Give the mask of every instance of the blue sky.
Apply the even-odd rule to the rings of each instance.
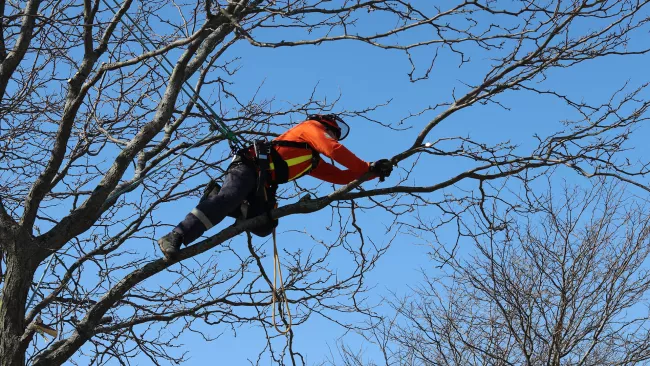
[[[234,83],[232,90],[243,100],[250,99],[263,82],[258,95],[260,99],[275,98],[277,103],[305,101],[317,85],[317,97],[332,99],[342,96],[338,109],[361,109],[391,100],[390,104],[370,114],[374,118],[390,124],[427,107],[450,100],[452,91],[464,90],[462,82],[477,83],[489,62],[486,52],[472,54],[472,62],[458,68],[458,56],[443,51],[428,80],[411,83],[407,76],[410,66],[406,57],[398,51],[386,51],[355,42],[341,42],[297,48],[260,49],[243,42],[231,48],[225,56],[241,58],[235,63],[242,68],[232,79]],[[520,145],[523,152],[535,145],[533,134],[545,135],[558,129],[560,120],[576,117],[574,113],[557,100],[524,92],[507,92],[499,98],[510,110],[491,105],[473,107],[452,116],[430,134],[431,140],[448,136],[471,136],[479,141],[490,143],[508,140]],[[645,56],[623,58],[610,58],[587,63],[575,68],[551,71],[548,86],[559,88],[573,96],[597,103],[604,102],[610,91],[620,88],[628,80],[634,87],[642,84],[650,60]],[[371,302],[394,293],[405,296],[421,279],[421,269],[433,275],[438,273],[426,255],[429,250],[426,240],[407,236],[400,236],[367,279],[367,285],[376,287],[371,294]],[[249,365],[248,358],[255,360],[265,341],[264,333],[254,326],[237,329],[236,333],[222,326],[201,326],[202,330],[214,335],[222,334],[215,342],[206,342],[197,334],[186,332],[179,341],[190,354],[188,365]],[[359,118],[348,119],[352,133],[343,143],[363,159],[369,161],[389,157],[409,147],[419,131],[435,114],[429,113],[408,121],[412,128],[399,132],[391,131]],[[307,364],[313,364],[325,359],[345,330],[320,317],[314,316],[305,323],[294,328],[296,349],[306,356]],[[332,238],[332,234],[323,227],[331,219],[325,210],[314,214],[283,218],[278,229],[280,245],[290,250],[312,244],[290,231],[307,231],[317,237]],[[410,181],[425,185],[434,184],[466,167],[454,159],[430,159],[416,169]],[[385,223],[391,218],[378,211],[368,211],[359,217],[366,232],[379,244],[386,244]],[[156,218],[174,224],[196,204],[196,200],[188,198],[157,213]],[[336,254],[329,263],[343,273],[350,268],[349,258]],[[137,238],[127,245],[151,248],[149,255],[159,255],[153,244]],[[579,183],[585,181],[569,171],[562,171],[560,176],[572,182]],[[636,143],[639,149],[630,154],[647,157],[648,145]],[[360,337],[348,334],[344,342],[361,347]],[[154,286],[167,280],[169,275],[153,277],[147,284]],[[389,186],[394,178],[384,183],[368,182],[364,187]],[[314,185],[318,183],[311,177],[302,178],[301,184]],[[265,240],[267,253],[272,249],[268,239],[256,239],[256,243]],[[246,248],[240,236],[232,245]],[[264,263],[268,272],[273,266],[268,256]],[[231,223],[225,222],[208,233],[213,233]],[[372,348],[367,348],[369,357],[378,356]],[[207,260],[211,254],[203,254],[196,261]],[[435,211],[422,210],[422,215],[434,215]],[[141,364],[148,364],[147,358],[135,360]],[[416,33],[408,36],[416,38],[428,36]],[[451,232],[443,241],[454,239]],[[417,57],[426,57],[426,51],[422,51]],[[362,321],[366,319],[345,318]]]
[[[260,95],[283,100],[299,102],[306,99],[317,83],[319,96],[332,98],[342,93],[341,108],[359,108],[392,100],[389,106],[382,108],[371,116],[386,122],[394,122],[427,106],[449,100],[452,88],[462,88],[460,81],[477,81],[467,76],[478,75],[485,65],[479,59],[459,69],[455,58],[442,60],[434,69],[429,80],[416,83],[409,82],[407,75],[410,67],[405,57],[398,52],[381,50],[352,42],[290,49],[259,49],[246,45],[237,46],[232,52],[242,58],[235,88],[242,95],[252,95],[257,85],[264,82]],[[431,137],[470,135],[483,142],[511,140],[526,148],[534,145],[533,134],[545,135],[557,129],[559,120],[575,116],[565,106],[551,98],[525,93],[507,93],[499,99],[512,109],[508,111],[492,106],[477,106],[455,115],[433,131]],[[648,57],[614,58],[588,63],[574,69],[554,71],[552,84],[574,96],[601,103],[610,90],[620,87],[626,80],[638,85],[637,75],[643,75]],[[401,236],[393,245],[367,281],[377,285],[372,295],[378,298],[393,292],[402,295],[409,293],[409,286],[416,286],[421,279],[420,270],[424,269],[431,274],[439,273],[425,255],[430,249],[414,237]],[[429,114],[410,121],[414,128],[401,132],[388,131],[359,118],[348,120],[353,130],[345,144],[362,158],[370,161],[391,156],[408,147],[419,130],[433,115]],[[248,365],[247,357],[255,358],[264,340],[263,333],[255,328],[238,330],[236,337],[228,331],[215,343],[202,345],[198,337],[187,334],[188,348],[192,356],[189,365],[211,364],[218,357],[218,364]],[[343,334],[343,329],[315,315],[306,323],[295,328],[297,350],[306,355],[308,364],[316,363],[329,355],[330,347],[335,348],[337,339]],[[282,231],[293,230],[307,230],[316,235],[332,236],[323,230],[323,223],[329,220],[327,213],[317,213],[306,216],[284,218],[280,225],[280,245],[291,248],[302,245]],[[413,178],[422,184],[435,183],[459,169],[456,162],[438,158],[425,168],[418,168]],[[365,230],[381,243],[384,227],[375,215],[382,215],[371,210],[363,218]],[[572,172],[564,171],[561,176],[576,184],[584,181]],[[361,346],[361,339],[353,334],[345,337],[346,344]],[[368,357],[379,356],[371,347],[365,347]],[[390,179],[387,183],[368,182],[365,186],[390,185]],[[346,263],[333,261],[332,266],[346,267]],[[264,264],[270,269],[272,264],[268,258]],[[643,156],[647,148],[637,152]],[[187,210],[193,204],[187,201]]]

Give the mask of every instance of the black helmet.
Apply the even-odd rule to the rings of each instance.
[[[335,114],[314,114],[312,115],[308,115],[307,119],[317,121],[321,123],[334,132],[338,141],[342,140],[348,136],[350,129],[349,125],[345,122],[342,118]]]

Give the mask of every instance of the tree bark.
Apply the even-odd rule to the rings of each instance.
[[[19,36],[12,51],[5,57],[0,64],[0,100],[3,99],[8,84],[11,77],[18,66],[23,59],[27,51],[30,44],[36,22],[36,16],[41,0],[31,0],[28,1],[24,10],[23,22],[21,28]],[[0,35],[0,37],[4,38],[4,33]],[[3,40],[3,54],[4,52],[4,39]],[[4,17],[4,9],[2,14]]]
[[[0,305],[0,343],[0,366],[21,366],[25,364],[25,355],[27,343],[20,341],[25,329],[25,308],[30,287],[34,273],[34,265],[28,250],[29,245],[8,234],[0,235],[0,240],[4,248],[7,266],[2,289],[2,301]]]

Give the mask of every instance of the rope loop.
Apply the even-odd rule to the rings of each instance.
[[[282,334],[286,334],[290,332],[292,325],[292,317],[289,306],[289,301],[284,286],[280,261],[277,248],[276,231],[274,228],[273,230],[274,272],[274,276],[272,292],[272,321],[276,331]],[[283,303],[286,310],[288,322],[282,330],[276,321],[276,306],[278,295],[278,289],[277,280],[279,276],[280,290],[282,294],[281,302]],[[282,311],[282,305],[280,305],[278,309],[281,314]]]

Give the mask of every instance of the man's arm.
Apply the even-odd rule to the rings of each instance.
[[[349,183],[361,177],[361,176],[368,171],[361,172],[350,170],[342,170],[322,160],[321,160],[316,167],[308,174],[318,179],[335,184],[339,184],[344,185]]]
[[[335,139],[329,135],[324,127],[317,122],[307,123],[300,137],[310,144],[315,150],[324,155],[333,159],[337,162],[360,176],[364,173],[369,171],[370,164],[359,158]],[[334,167],[330,166],[340,172],[345,172]]]

